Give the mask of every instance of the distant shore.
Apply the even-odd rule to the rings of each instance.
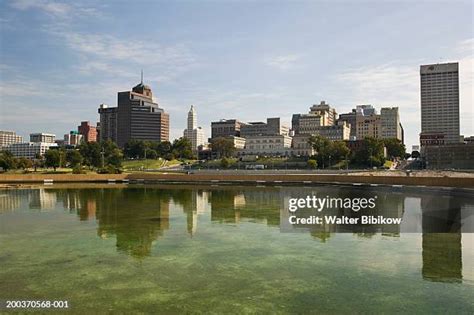
[[[380,185],[405,186],[453,187],[462,188],[474,188],[474,174],[470,173],[442,172],[415,172],[408,175],[402,172],[366,172],[329,174],[325,173],[305,172],[296,172],[292,174],[287,171],[283,173],[278,171],[253,173],[249,172],[229,171],[223,171],[180,173],[153,173],[149,172],[116,174],[40,174],[36,173],[20,174],[0,174],[0,187],[12,187],[23,184],[42,183],[48,184],[55,183],[175,183],[224,184],[279,185],[319,185],[323,184],[364,185],[376,186]]]

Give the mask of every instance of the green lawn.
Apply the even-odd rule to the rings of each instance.
[[[122,163],[124,170],[131,170],[150,169],[158,169],[164,166],[166,166],[165,165],[167,161],[160,159],[148,159],[144,160],[126,160]]]

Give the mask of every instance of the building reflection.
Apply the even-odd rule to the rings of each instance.
[[[422,262],[423,260],[422,274],[423,278],[427,280],[439,282],[462,282],[462,249],[461,218],[461,211],[462,203],[459,198],[426,196],[421,200],[422,222]]]
[[[123,186],[117,189],[106,186],[79,189],[47,188],[24,190],[12,190],[7,193],[0,193],[0,214],[9,212],[22,208],[37,209],[44,211],[57,208],[60,203],[65,210],[75,214],[82,221],[97,221],[97,235],[104,239],[114,239],[118,251],[139,258],[150,256],[153,251],[159,251],[159,242],[170,229],[195,237],[204,222],[209,221],[214,224],[258,224],[279,230],[288,220],[287,211],[282,211],[286,198],[312,195],[351,198],[366,198],[378,195],[376,207],[365,213],[367,215],[402,218],[405,212],[405,198],[410,197],[420,201],[420,206],[416,206],[421,215],[422,235],[422,278],[430,281],[449,282],[462,282],[462,211],[472,214],[472,200],[468,198],[448,195],[399,193],[388,190],[366,188],[362,189],[350,189],[333,186],[308,188],[294,187],[242,187],[178,186],[155,185],[157,186]],[[300,231],[320,242],[329,242],[333,233],[342,232],[351,233],[358,237],[368,238],[378,235],[393,237],[400,237],[400,225],[357,225],[353,226],[333,224],[304,226]],[[362,215],[349,209],[335,209],[337,214],[354,217]]]

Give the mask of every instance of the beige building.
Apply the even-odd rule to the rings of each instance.
[[[54,143],[55,141],[55,136],[54,134],[42,133],[31,133],[30,136],[30,142],[35,142],[50,143]]]
[[[295,135],[292,140],[292,154],[296,156],[311,156],[315,154],[316,153],[312,146],[309,143],[309,139],[311,136],[309,135],[301,134],[299,135]]]
[[[399,107],[386,107],[381,109],[381,138],[386,139],[391,138],[395,138],[403,141],[403,134],[400,120],[399,111]]]
[[[318,128],[315,128],[315,133],[314,131],[313,135],[319,135],[333,141],[344,140],[349,140],[350,138],[351,127],[348,123],[344,121],[339,121],[336,125],[326,126],[322,126]]]
[[[316,115],[321,116],[322,120],[322,122],[321,120],[322,126],[327,126],[334,125],[336,122],[337,115],[336,110],[324,101],[321,101],[320,104],[315,104],[310,107],[309,115]]]
[[[290,156],[292,152],[292,138],[286,135],[269,135],[267,136],[250,136],[246,138],[245,148],[239,152],[241,156],[242,155],[249,155],[272,156]]]
[[[237,149],[235,150],[240,150],[245,148],[246,140],[246,138],[238,137],[234,136],[230,136],[226,138],[228,138],[232,140],[235,148]]]
[[[23,142],[23,138],[12,131],[0,131],[0,150],[10,145],[10,144],[19,143]]]
[[[240,132],[240,136],[245,138],[250,136],[269,135],[289,135],[289,128],[281,123],[280,118],[267,118],[267,123],[261,122],[251,122],[241,125]]]
[[[459,68],[458,63],[446,63],[444,64],[438,64],[424,65],[420,66],[421,96],[421,133],[440,133],[444,134],[445,143],[460,143],[459,92]]]
[[[326,102],[322,100],[320,104],[311,106],[308,114],[294,114],[292,117],[292,129],[295,134],[314,134],[318,131],[320,127],[325,126],[334,126],[336,123],[336,119],[337,115],[335,109],[330,106],[331,105],[324,103]]]
[[[381,138],[381,116],[376,114],[366,116],[358,115],[356,117],[356,136],[357,140],[361,140],[367,137],[377,138]]]

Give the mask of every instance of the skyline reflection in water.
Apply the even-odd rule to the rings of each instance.
[[[204,223],[234,225],[253,223],[266,226],[273,229],[279,229],[286,217],[281,210],[285,198],[314,193],[324,196],[357,197],[370,196],[376,193],[378,197],[377,207],[372,210],[372,214],[403,218],[404,223],[400,226],[371,225],[350,227],[342,225],[310,226],[302,232],[315,240],[323,243],[330,242],[335,232],[351,233],[357,238],[370,239],[377,235],[395,239],[399,238],[401,233],[409,231],[421,233],[422,259],[421,276],[426,280],[438,282],[463,282],[463,263],[462,259],[463,241],[472,242],[472,226],[473,198],[448,194],[404,193],[381,189],[357,189],[331,186],[306,188],[298,187],[254,187],[176,186],[165,185],[145,186],[124,186],[117,188],[102,185],[93,188],[75,189],[49,187],[45,188],[0,191],[0,218],[21,208],[43,212],[53,211],[60,207],[76,215],[79,221],[97,223],[97,236],[103,239],[115,238],[117,251],[139,258],[145,258],[152,255],[153,246],[170,231],[180,232],[192,237],[200,232],[200,225]],[[172,211],[178,212],[177,217],[185,217],[184,227],[173,215]],[[343,214],[352,215],[347,209]]]

